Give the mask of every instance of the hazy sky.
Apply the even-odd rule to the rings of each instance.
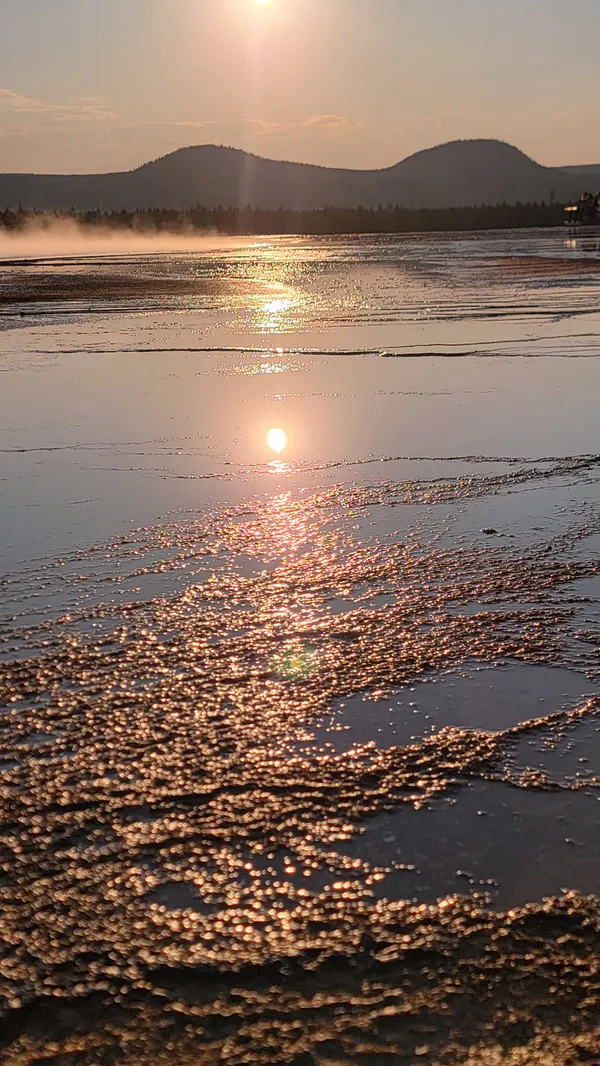
[[[181,146],[211,142],[242,147],[266,156],[349,167],[386,167],[416,150],[455,138],[489,136],[511,141],[541,162],[552,165],[600,162],[600,0],[272,0],[264,8],[254,0],[0,0],[0,171],[100,171],[129,168]]]

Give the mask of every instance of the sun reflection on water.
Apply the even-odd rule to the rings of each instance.
[[[292,295],[290,291],[289,295],[272,298],[260,304],[254,316],[254,325],[257,331],[264,333],[276,333],[287,332],[293,328],[294,313],[301,302],[296,294]]]
[[[286,431],[280,428],[271,428],[267,434],[267,443],[270,449],[279,455],[284,451],[287,446],[288,441]]]

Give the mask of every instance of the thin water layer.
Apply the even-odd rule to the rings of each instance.
[[[345,353],[414,354],[457,356],[490,354],[598,354],[598,239],[588,235],[576,238],[552,231],[456,235],[305,238],[277,237],[211,241],[198,237],[198,251],[184,254],[20,261],[0,260],[0,326],[8,330],[23,326],[76,325],[82,312],[100,314],[93,350],[112,349],[111,331],[116,321],[126,351],[247,351],[270,352],[282,348]],[[60,349],[87,351],[89,345],[77,343],[77,329],[69,328],[57,338]],[[136,317],[135,326],[118,325],[127,312]]]
[[[498,667],[467,662],[458,673],[452,671],[420,680],[417,685],[407,686],[374,699],[368,691],[335,700],[322,722],[311,730],[312,738],[304,750],[345,751],[358,744],[374,741],[380,747],[412,745],[448,726],[467,729],[485,729],[491,732],[509,729],[529,719],[537,704],[541,715],[550,708],[573,706],[595,694],[598,687],[575,671],[561,669],[554,666],[508,662]],[[476,613],[482,613],[480,605]]]
[[[47,560],[7,579],[11,602],[22,606],[3,620],[2,802],[4,997],[8,1011],[24,1011],[47,994],[65,998],[102,994],[119,1001],[124,986],[139,995],[158,995],[160,971],[259,969],[290,959],[310,972],[340,951],[363,954],[366,928],[377,959],[378,923],[394,923],[402,906],[402,958],[424,935],[417,916],[425,904],[490,932],[511,907],[545,907],[560,927],[562,909],[575,916],[596,883],[594,846],[600,790],[594,770],[579,778],[519,763],[519,747],[527,737],[561,740],[567,730],[597,720],[598,638],[580,627],[582,605],[570,593],[571,582],[600,573],[600,559],[580,553],[580,544],[599,533],[600,514],[590,498],[585,519],[525,545],[510,540],[437,547],[416,524],[399,536],[352,531],[349,519],[374,503],[387,511],[417,500],[425,516],[439,500],[480,499],[498,490],[497,475],[440,482],[341,485],[324,492],[249,499],[243,504],[139,530],[114,542]],[[467,679],[474,663],[491,667],[483,677],[505,676],[512,663],[539,673],[525,685],[498,689],[496,700],[521,699],[516,721],[498,719],[480,684],[465,685],[459,721],[439,700],[437,730],[395,745],[362,738],[341,752],[331,746],[304,752],[314,727],[356,692],[388,702],[392,693],[452,684],[459,670]],[[508,475],[501,483],[508,493],[537,478],[560,490],[566,473],[591,468],[580,460]],[[159,595],[131,596],[130,583],[163,574],[168,582]],[[456,613],[455,607],[475,601],[482,608],[475,614]],[[348,609],[331,613],[327,603],[342,596]],[[241,557],[263,564],[250,572]],[[580,892],[566,901],[562,889]]]
[[[405,241],[265,241],[189,257],[63,264],[6,267],[33,300],[6,309],[2,348],[0,459],[3,534],[0,588],[0,1059],[10,1065],[293,1063],[560,1064],[594,1062],[598,1044],[600,940],[597,835],[600,788],[600,509],[596,419],[597,375],[594,353],[597,249],[592,238],[571,249],[560,234]],[[137,278],[221,286],[186,311],[156,291],[145,311],[99,305],[98,290],[124,276],[126,265]],[[397,354],[423,329],[422,352],[444,337],[451,352],[456,327],[489,354],[466,359],[382,359],[384,336]],[[35,295],[48,283],[80,298],[47,315]],[[267,432],[284,429],[289,444],[277,461],[267,454]],[[298,304],[265,311],[264,285]],[[573,322],[585,307],[588,334]]]

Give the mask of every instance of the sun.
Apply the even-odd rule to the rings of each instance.
[[[267,444],[273,451],[279,454],[287,447],[287,434],[282,428],[273,428],[268,431],[267,438]]]
[[[271,1],[272,0],[254,0],[255,5],[257,6],[266,7],[270,5]]]

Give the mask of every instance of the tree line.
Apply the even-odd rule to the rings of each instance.
[[[327,208],[311,210],[265,209],[249,206],[242,208],[206,208],[199,205],[187,211],[160,209],[109,212],[101,210],[86,212],[69,211],[43,212],[25,209],[0,211],[0,228],[16,234],[34,224],[43,228],[58,222],[73,222],[85,228],[142,233],[178,233],[210,231],[231,235],[285,234],[322,235],[381,233],[443,232],[557,226],[563,223],[563,204],[541,202],[474,206],[475,207],[412,209],[390,204],[373,208]]]

